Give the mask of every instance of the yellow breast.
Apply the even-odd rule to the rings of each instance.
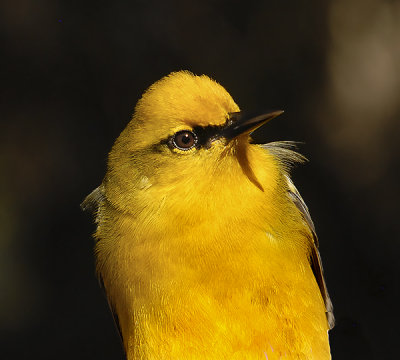
[[[153,207],[145,206],[136,213],[125,213],[113,206],[111,200],[103,202],[100,213],[103,220],[96,235],[100,240],[97,245],[98,269],[104,281],[110,300],[118,315],[128,359],[165,360],[244,359],[330,359],[324,302],[309,263],[310,249],[310,232],[297,210],[287,197],[286,188],[278,185],[283,183],[283,170],[268,152],[253,145],[247,155],[255,170],[255,176],[262,186],[262,190],[254,184],[235,159],[212,171],[215,182],[206,186],[194,180],[204,177],[210,169],[194,167],[192,180],[188,179],[184,187],[170,188],[171,194],[163,187],[162,191],[148,179],[141,194],[137,196],[137,204],[151,204],[154,198],[161,199]],[[234,177],[218,176],[218,172],[224,173],[236,171]],[[114,198],[105,185],[107,198]],[[179,205],[182,198],[190,207]]]

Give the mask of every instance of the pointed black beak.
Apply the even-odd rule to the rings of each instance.
[[[228,141],[233,139],[243,134],[249,134],[257,129],[274,118],[282,114],[285,111],[279,110],[271,112],[256,116],[249,116],[244,113],[240,112],[236,113],[232,113],[230,117],[226,126],[220,131],[220,136],[225,137]]]

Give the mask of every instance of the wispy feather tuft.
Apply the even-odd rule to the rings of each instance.
[[[301,142],[287,141],[278,141],[276,142],[272,142],[265,144],[261,144],[260,146],[268,150],[271,154],[275,156],[282,165],[284,167],[285,171],[289,172],[295,165],[304,163],[304,162],[308,161],[306,157],[296,151],[299,143]]]

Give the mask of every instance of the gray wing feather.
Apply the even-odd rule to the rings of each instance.
[[[317,235],[316,234],[315,227],[310,215],[308,208],[305,203],[295,186],[287,175],[288,189],[288,193],[289,197],[296,206],[302,215],[312,234],[313,238],[312,250],[310,256],[310,264],[324,300],[329,328],[330,329],[334,328],[335,321],[333,313],[333,306],[329,296],[328,292],[324,278],[323,269],[321,259],[318,249],[319,244]]]

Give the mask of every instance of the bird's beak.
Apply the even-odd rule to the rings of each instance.
[[[249,116],[242,112],[232,113],[226,125],[222,130],[220,135],[225,138],[229,141],[243,134],[249,134],[257,129],[274,118],[282,114],[285,111],[279,110],[274,111],[260,115],[254,116]]]

